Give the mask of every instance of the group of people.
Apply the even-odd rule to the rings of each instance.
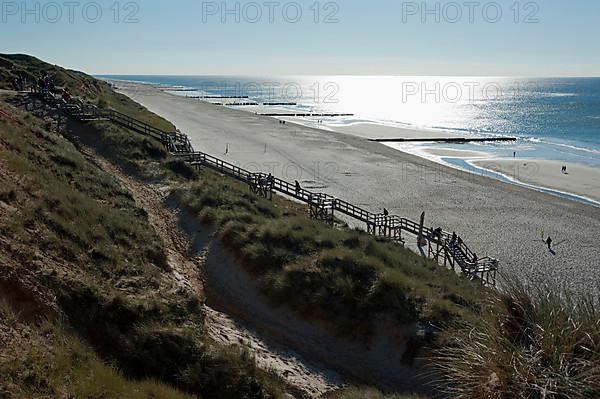
[[[59,93],[65,102],[69,102],[72,97],[68,89],[65,88],[58,91],[53,77],[47,74],[39,77],[37,80],[32,80],[30,85],[26,74],[20,74],[19,76],[14,78],[13,83],[14,90],[22,92],[29,90],[34,93],[44,93],[48,92],[54,95]]]
[[[47,74],[45,75],[40,77],[37,81],[37,92],[42,93],[47,91],[53,94],[56,92],[56,86],[54,80],[54,78]]]
[[[21,92],[26,91],[27,83],[27,77],[24,75],[19,75],[18,77],[14,78],[13,83],[14,90],[19,91]]]
[[[286,123],[286,121],[284,120],[279,120],[279,124],[281,124],[285,125]]]
[[[567,167],[566,165],[563,165],[561,171],[564,174],[568,174]]]
[[[267,187],[271,189],[274,187],[275,179],[274,177],[270,172],[266,178],[262,175],[260,176],[258,181],[259,187],[263,188]]]

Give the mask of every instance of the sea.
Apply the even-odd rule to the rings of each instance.
[[[213,97],[205,100],[244,110],[250,104],[266,104],[277,112],[351,114],[346,116],[301,118],[303,124],[326,129],[365,123],[442,132],[450,132],[472,137],[515,137],[517,142],[491,142],[464,144],[447,144],[423,143],[428,147],[483,152],[497,158],[541,159],[556,160],[566,165],[576,163],[600,169],[600,78],[561,78],[390,76],[282,76],[262,77],[240,76],[164,76],[110,75],[103,78],[152,84],[178,95],[190,97]],[[465,160],[458,157],[438,157],[438,161],[460,168],[465,168]],[[419,152],[419,145],[410,144],[403,150]]]

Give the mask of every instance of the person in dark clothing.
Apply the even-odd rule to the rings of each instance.
[[[299,195],[301,190],[301,186],[299,182],[296,179],[295,181],[295,187],[296,195]]]
[[[54,81],[53,79],[49,79],[48,85],[48,89],[53,96],[54,96],[56,87],[55,86]]]
[[[458,236],[457,238],[457,236],[456,232],[453,232],[451,240],[450,244],[451,243],[452,245],[456,244]]]
[[[38,80],[38,91],[39,93],[43,93],[46,89],[45,81],[43,77],[40,77]]]
[[[271,187],[269,188],[273,188],[274,184],[274,177],[270,172],[267,178],[267,184]]]
[[[383,208],[383,215],[387,217],[388,215],[389,217],[389,211],[385,208]]]
[[[546,243],[548,247],[549,250],[552,250],[552,245],[553,239],[552,241],[551,237],[548,237],[546,241]]]

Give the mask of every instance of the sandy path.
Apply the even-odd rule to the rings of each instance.
[[[261,338],[256,332],[252,332],[240,323],[224,313],[204,304],[206,333],[216,342],[225,345],[237,345],[246,349],[255,359],[258,367],[276,374],[290,385],[303,392],[306,397],[317,398],[328,392],[338,389],[344,385],[341,377],[336,373],[309,362],[294,352]],[[202,270],[205,262],[204,256],[190,256],[191,242],[185,233],[180,230],[178,222],[180,217],[176,209],[165,206],[167,193],[142,183],[125,174],[118,167],[87,149],[86,155],[101,169],[113,175],[133,196],[138,206],[147,212],[150,223],[164,243],[168,261],[168,265],[179,288],[190,290],[201,297],[204,297]]]
[[[426,223],[434,227],[441,226],[450,231],[456,230],[480,257],[489,255],[500,259],[502,271],[518,275],[535,282],[553,280],[581,292],[594,292],[600,273],[600,246],[596,243],[600,232],[600,209],[473,174],[458,171],[352,135],[309,128],[289,123],[282,127],[277,120],[163,93],[150,87],[141,87],[126,93],[156,113],[170,120],[188,135],[196,148],[252,170],[273,171],[275,175],[290,181],[299,180],[307,188],[318,188],[325,192],[375,211],[385,207],[395,214],[417,220],[423,210],[427,214]],[[556,254],[549,253],[540,237],[541,230],[554,238]]]
[[[344,384],[342,378],[338,374],[319,365],[308,361],[301,355],[289,349],[266,342],[256,332],[252,331],[233,318],[208,306],[205,306],[207,331],[210,337],[216,342],[226,346],[231,345],[238,345],[248,349],[253,355],[258,366],[262,369],[272,371],[291,385],[301,390],[307,398],[321,398],[324,394],[341,388]]]

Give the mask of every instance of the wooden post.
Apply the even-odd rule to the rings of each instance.
[[[422,247],[423,233],[425,217],[425,213],[424,211],[421,215],[420,221],[419,232],[417,240],[418,247]]]

